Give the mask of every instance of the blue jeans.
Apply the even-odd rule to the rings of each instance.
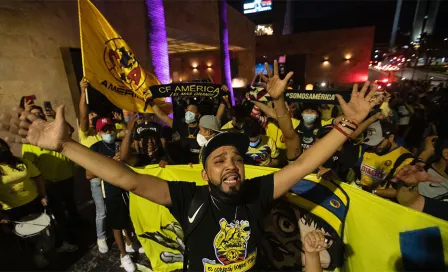
[[[99,178],[94,178],[90,180],[91,186],[92,197],[94,201],[96,209],[96,225],[97,237],[98,239],[102,239],[106,238],[106,226],[105,222],[106,216],[104,200],[102,192],[101,183],[101,179]]]

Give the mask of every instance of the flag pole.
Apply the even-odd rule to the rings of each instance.
[[[81,6],[81,1],[85,1],[83,0],[78,0],[78,14],[80,33],[80,38],[81,54],[82,66],[83,72],[83,76],[85,76],[85,63],[83,53],[84,49],[83,45],[82,30]],[[85,89],[86,99],[86,103],[89,104],[88,88]]]

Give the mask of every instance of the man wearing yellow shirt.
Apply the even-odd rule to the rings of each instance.
[[[279,163],[278,157],[279,153],[274,141],[269,137],[262,134],[262,128],[258,121],[254,117],[246,120],[243,126],[244,134],[250,138],[249,146],[248,150],[246,154],[246,158],[249,164],[261,166],[277,167]]]
[[[361,167],[361,179],[360,183],[363,188],[364,189],[384,198],[396,199],[396,190],[392,188],[391,180],[403,166],[411,164],[414,160],[414,156],[406,149],[398,145],[395,141],[396,130],[394,124],[384,121],[378,121],[369,126],[364,143],[369,146],[369,147],[364,154]]]
[[[221,131],[232,132],[242,133],[243,132],[242,128],[244,123],[244,119],[249,115],[249,112],[245,107],[241,105],[236,105],[232,110],[232,120],[228,122],[221,127]]]

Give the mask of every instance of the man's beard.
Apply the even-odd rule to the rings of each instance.
[[[376,148],[375,153],[380,156],[384,155],[390,152],[390,151],[392,147],[392,145],[389,141],[387,147],[383,148]]]
[[[238,190],[236,187],[230,187],[230,191],[229,192],[225,192],[221,189],[222,187],[222,182],[218,185],[216,185],[211,182],[209,182],[210,192],[211,196],[221,202],[232,205],[237,205],[241,204],[242,200],[242,193],[241,186]]]

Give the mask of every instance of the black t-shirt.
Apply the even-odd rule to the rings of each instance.
[[[155,164],[159,164],[161,160],[165,160],[168,161],[168,160],[164,154],[163,149],[161,152],[157,152],[153,154],[150,156],[147,154],[137,154],[136,157],[136,162],[134,166],[135,167],[142,167],[148,165]]]
[[[180,121],[173,121],[173,130],[179,133],[180,137],[182,153],[184,155],[182,159],[182,163],[199,163],[199,157],[200,147],[197,141],[196,137],[199,131],[199,127],[189,127],[187,123]]]
[[[155,122],[146,122],[136,126],[134,133],[134,140],[140,140],[141,138],[141,133],[146,130],[151,130],[155,132],[158,136],[160,138],[158,139],[163,138],[163,129],[161,125]]]
[[[448,207],[448,202],[433,199],[425,197],[425,204],[422,212],[426,213],[438,218],[448,221],[448,211],[447,213]]]
[[[109,157],[112,158],[115,156],[115,143],[108,144],[103,141],[99,141],[91,146],[90,149],[96,152]],[[111,197],[116,196],[121,194],[126,191],[122,189],[111,184],[106,181],[104,181],[104,188],[106,197]]]
[[[245,203],[237,206],[229,205],[216,201],[211,201],[207,211],[197,226],[188,237],[187,244],[189,251],[189,271],[245,271],[254,269],[257,255],[257,245],[262,233],[261,227],[264,213],[273,199],[273,174],[244,181],[242,187]],[[195,192],[196,183],[186,182],[169,182],[169,187],[172,203],[170,210],[173,215],[181,225],[185,226],[185,221],[196,215],[188,215],[188,211]],[[234,269],[224,269],[230,267]]]
[[[360,153],[360,145],[356,145],[353,143],[349,141],[345,142],[341,151],[337,150],[330,159],[327,160],[322,167],[331,168],[333,171],[339,178],[344,179],[347,172],[350,168],[354,167],[355,163],[358,161]]]

